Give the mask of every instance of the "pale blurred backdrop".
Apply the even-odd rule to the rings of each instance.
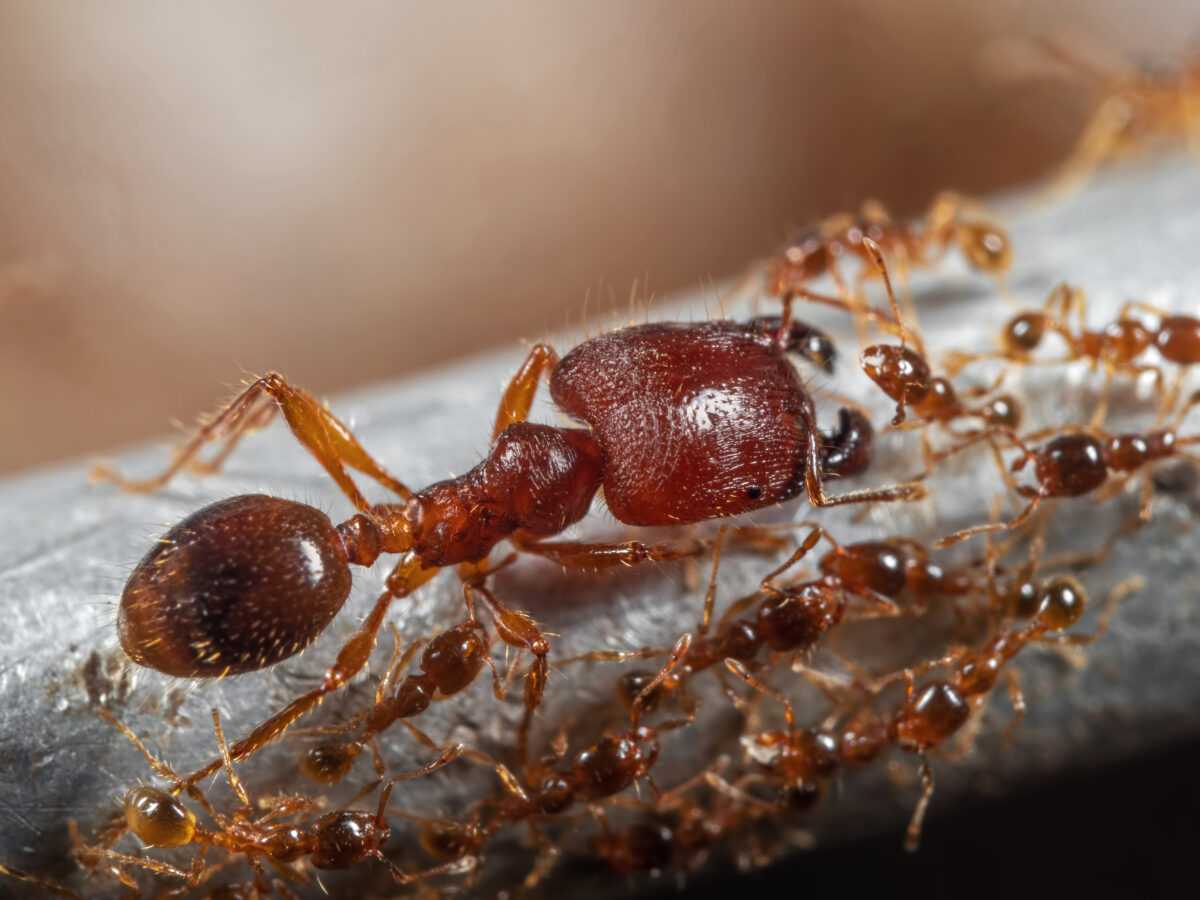
[[[1042,175],[1066,153],[1098,97],[1085,81],[1060,71],[1008,72],[1003,39],[1071,34],[1136,61],[1177,61],[1200,31],[1200,4],[933,0],[566,2],[406,4],[391,2],[50,2],[4,0],[0,19],[0,471],[33,466],[167,432],[170,419],[190,420],[222,398],[245,374],[273,368],[322,393],[409,373],[467,353],[578,324],[583,314],[626,303],[634,283],[658,295],[728,277],[776,244],[788,227],[876,196],[898,212],[915,212],[941,187],[981,193]]]

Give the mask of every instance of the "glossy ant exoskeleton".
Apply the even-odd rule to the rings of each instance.
[[[207,851],[213,848],[245,856],[255,871],[255,889],[266,894],[272,890],[262,863],[286,864],[305,859],[317,869],[345,869],[370,859],[385,863],[398,883],[409,884],[443,874],[464,874],[474,868],[474,860],[465,859],[417,872],[404,872],[381,851],[391,833],[384,815],[395,783],[427,776],[456,760],[465,751],[461,744],[444,748],[437,758],[417,770],[388,777],[375,812],[341,810],[323,815],[306,827],[277,821],[282,818],[312,810],[316,804],[302,797],[285,797],[264,814],[255,815],[249,796],[234,769],[217,711],[213,710],[213,724],[226,777],[240,804],[231,817],[219,813],[195,784],[187,784],[167,764],[153,755],[137,735],[103,708],[99,712],[136,747],[154,772],[172,784],[170,792],[147,786],[136,787],[125,794],[123,809],[126,828],[138,837],[145,846],[168,848],[194,846],[198,849],[188,870],[156,859],[122,853],[105,846],[80,848],[76,854],[93,869],[103,865],[128,888],[138,888],[126,868],[139,867],[154,873],[183,879],[190,888],[203,883],[216,869],[205,862]],[[196,815],[178,799],[183,791],[196,801],[217,826],[215,830],[199,825]]]
[[[1200,435],[1180,437],[1176,430],[1193,406],[1200,404],[1199,392],[1182,405],[1173,423],[1167,427],[1142,433],[1111,434],[1094,429],[1068,431],[1033,450],[1017,434],[997,428],[993,433],[1007,438],[1022,454],[1010,467],[1016,473],[1032,462],[1036,487],[1014,485],[1008,470],[1001,469],[1011,489],[1029,501],[1023,510],[1008,522],[973,526],[957,531],[938,540],[934,546],[945,547],[982,533],[1011,530],[1024,525],[1045,499],[1077,497],[1090,494],[1105,485],[1114,472],[1119,478],[1111,490],[1117,491],[1132,477],[1141,472],[1142,495],[1138,519],[1143,522],[1149,519],[1153,485],[1150,465],[1168,458],[1181,458],[1200,463],[1200,456],[1185,452],[1184,447],[1200,443]],[[971,442],[967,441],[949,452],[958,452]]]
[[[1057,334],[1066,346],[1067,356],[1058,359],[1046,360],[1046,364],[1085,361],[1104,370],[1105,382],[1090,422],[1092,427],[1100,427],[1106,418],[1112,382],[1116,374],[1130,374],[1136,379],[1152,373],[1158,390],[1163,393],[1163,409],[1174,405],[1177,388],[1164,392],[1162,372],[1157,366],[1139,362],[1141,355],[1154,346],[1163,358],[1180,366],[1181,374],[1187,367],[1200,363],[1200,320],[1187,316],[1172,315],[1140,302],[1125,303],[1115,320],[1097,330],[1089,329],[1086,320],[1086,301],[1081,290],[1064,283],[1056,286],[1049,294],[1042,309],[1022,312],[1009,320],[1001,331],[999,352],[991,353],[952,352],[946,356],[947,370],[954,374],[973,361],[995,359],[1021,365],[1034,363],[1033,352],[1039,348],[1047,334]],[[1160,318],[1156,328],[1128,315],[1135,309],[1150,311]],[[1074,313],[1077,324],[1072,331],[1071,318]]]
[[[207,506],[170,530],[135,568],[122,595],[118,623],[122,646],[135,661],[175,676],[198,677],[242,673],[277,663],[310,644],[343,605],[350,589],[350,564],[368,566],[386,552],[401,555],[372,611],[316,687],[267,720],[231,748],[234,759],[242,759],[270,741],[363,669],[392,600],[408,595],[447,565],[479,563],[501,540],[566,567],[586,569],[692,557],[708,547],[704,541],[593,543],[546,540],[582,518],[600,487],[615,518],[630,525],[676,525],[735,515],[806,494],[815,506],[920,499],[926,492],[921,485],[899,485],[828,496],[824,477],[853,474],[868,465],[869,423],[856,414],[844,414],[838,432],[819,433],[813,403],[787,356],[794,332],[788,315],[775,333],[729,321],[651,324],[626,328],[585,341],[560,360],[549,346],[537,344],[506,390],[498,410],[489,457],[468,473],[414,493],[386,472],[324,406],[274,373],[257,380],[198,432],[161,476],[132,483],[105,469],[96,473],[132,490],[155,490],[192,461],[207,441],[226,438],[219,462],[247,432],[280,408],[297,439],[319,460],[359,511],[337,527],[311,506],[260,495],[236,497]],[[590,428],[553,428],[526,422],[539,382],[546,376],[557,405]],[[369,504],[347,474],[348,467],[363,472],[400,496],[402,503]],[[217,770],[217,760],[187,778],[190,783]],[[672,451],[645,444],[648,435],[657,435]]]

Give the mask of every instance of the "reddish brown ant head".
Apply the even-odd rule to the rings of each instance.
[[[864,371],[884,393],[901,407],[920,404],[925,398],[931,389],[931,373],[928,365],[920,354],[904,346],[892,345],[871,345],[861,352],[860,363]],[[899,410],[893,424],[898,424],[903,421],[903,414]]]
[[[240,673],[267,667],[296,654],[318,636],[343,605],[352,584],[345,548],[334,526],[323,512],[306,505],[261,495],[245,495],[214,503],[189,516],[165,534],[135,568],[121,597],[117,626],[124,651],[137,663],[180,677],[201,677]]]

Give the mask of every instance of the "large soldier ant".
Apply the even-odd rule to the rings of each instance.
[[[263,668],[292,656],[318,636],[349,596],[351,564],[369,566],[385,552],[402,555],[369,615],[316,687],[258,726],[230,752],[241,760],[275,738],[365,666],[391,601],[411,593],[447,565],[480,563],[500,540],[573,569],[688,558],[707,546],[697,541],[594,543],[546,540],[582,518],[601,486],[612,515],[630,525],[678,525],[747,512],[806,493],[814,506],[920,499],[926,492],[922,485],[896,485],[829,496],[824,487],[825,476],[854,474],[868,465],[869,423],[858,414],[844,414],[837,433],[819,433],[812,401],[787,357],[795,331],[787,314],[774,335],[759,325],[720,320],[693,324],[659,323],[626,328],[585,341],[560,360],[548,345],[536,345],[506,389],[497,412],[490,455],[470,472],[413,493],[374,460],[335,416],[308,394],[273,373],[255,381],[201,429],[160,476],[134,483],[105,468],[95,473],[131,491],[153,491],[194,460],[206,442],[224,437],[219,463],[245,434],[281,409],[295,437],[315,456],[359,511],[337,527],[311,506],[261,495],[233,497],[205,507],[171,529],[136,567],[122,594],[118,622],[122,645],[135,662],[184,677],[222,676]],[[546,376],[557,405],[589,428],[555,428],[526,422],[539,381]],[[398,495],[402,503],[369,504],[346,471],[360,470]],[[188,777],[189,784],[219,768],[216,760]]]

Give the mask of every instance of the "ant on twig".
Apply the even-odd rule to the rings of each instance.
[[[561,359],[547,344],[535,345],[505,391],[497,413],[489,456],[470,472],[414,492],[383,469],[329,410],[275,373],[257,380],[198,431],[161,475],[134,483],[105,468],[94,473],[132,491],[153,491],[194,460],[207,441],[225,438],[218,465],[247,433],[281,409],[295,437],[318,459],[359,512],[337,526],[311,506],[261,495],[233,497],[203,508],[172,528],[134,569],[122,595],[117,622],[123,648],[134,661],[177,676],[210,677],[251,671],[285,660],[314,640],[343,605],[350,591],[350,565],[370,566],[383,554],[400,554],[383,592],[356,634],[344,645],[319,685],[270,717],[230,749],[234,760],[245,758],[275,738],[364,668],[391,602],[410,594],[448,565],[463,564],[474,570],[501,540],[566,567],[587,569],[689,558],[707,550],[707,541],[595,543],[547,540],[584,517],[601,487],[612,515],[628,525],[677,525],[730,516],[779,503],[805,492],[815,507],[921,499],[923,485],[896,485],[829,496],[824,478],[861,472],[870,464],[870,424],[860,413],[843,412],[837,432],[819,432],[813,402],[788,358],[796,333],[786,313],[776,331],[725,320],[633,326],[590,339]],[[589,427],[559,428],[525,421],[543,376],[558,406]],[[401,503],[369,504],[346,470],[361,471],[401,497]],[[544,668],[531,673],[526,698],[530,713],[539,696]],[[499,635],[529,649],[532,632],[510,632],[498,621]],[[215,760],[184,779],[191,784],[220,768]]]
[[[1200,391],[1179,408],[1174,421],[1166,427],[1141,433],[1112,434],[1095,429],[1049,429],[1050,433],[1065,431],[1034,450],[1026,443],[1044,435],[1045,431],[1023,438],[1005,429],[993,429],[977,438],[966,441],[939,456],[943,458],[966,448],[977,439],[1002,436],[1022,453],[1011,467],[1011,472],[1019,472],[1032,462],[1036,487],[1016,485],[1008,469],[1001,464],[1000,469],[1010,489],[1029,502],[1014,518],[1004,523],[993,522],[961,529],[938,540],[934,546],[946,547],[980,534],[1014,529],[1022,526],[1046,499],[1077,497],[1093,493],[1108,483],[1110,496],[1116,493],[1132,478],[1140,475],[1142,496],[1137,520],[1149,521],[1153,486],[1151,464],[1170,458],[1181,458],[1200,463],[1200,456],[1187,452],[1184,448],[1200,442],[1200,435],[1180,437],[1176,431],[1189,411],[1200,402]]]
[[[306,826],[283,823],[277,820],[314,809],[314,802],[302,797],[285,797],[262,815],[255,815],[249,796],[236,773],[217,710],[212,711],[213,725],[226,778],[239,803],[231,818],[218,812],[195,784],[187,784],[170,766],[152,754],[139,737],[104,708],[98,712],[136,747],[153,771],[171,784],[170,792],[144,785],[128,791],[123,802],[125,826],[147,846],[167,848],[194,846],[198,849],[188,870],[159,860],[118,852],[106,846],[81,846],[75,854],[91,868],[105,866],[121,883],[136,891],[137,884],[125,869],[131,866],[184,880],[190,888],[201,884],[225,864],[205,865],[209,848],[245,855],[255,873],[255,889],[262,893],[272,892],[262,863],[267,862],[278,872],[293,881],[296,874],[284,866],[305,858],[317,869],[344,869],[370,859],[386,864],[397,884],[410,884],[443,874],[463,874],[475,867],[472,859],[415,872],[406,872],[385,856],[381,850],[391,833],[384,815],[395,783],[424,777],[455,761],[464,751],[462,744],[442,748],[438,757],[417,770],[390,776],[385,783],[375,813],[345,809],[325,814]],[[183,791],[193,798],[217,826],[213,831],[201,825],[177,795]]]

